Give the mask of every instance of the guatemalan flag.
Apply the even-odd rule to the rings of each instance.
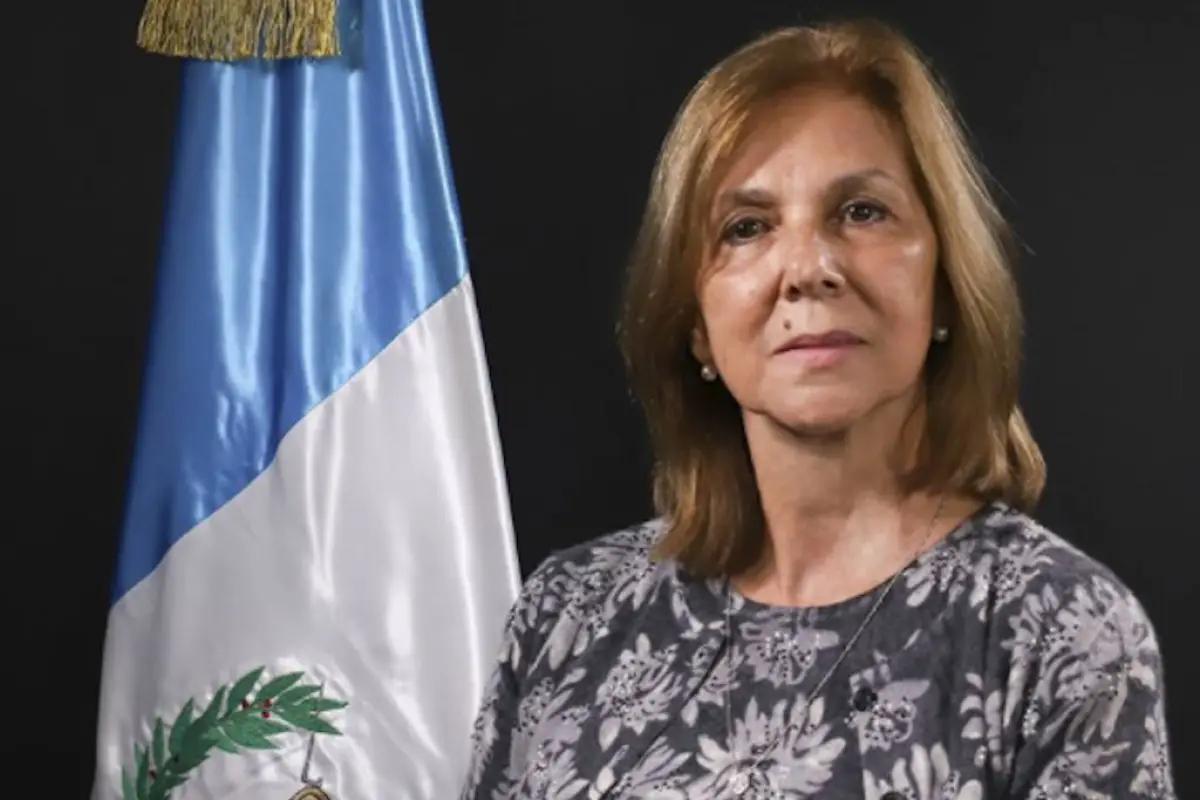
[[[355,37],[344,56],[322,60],[187,62],[143,402],[104,655],[95,800],[210,799],[444,800],[456,796],[464,776],[472,722],[519,579],[489,383],[418,0],[362,0],[342,23]]]

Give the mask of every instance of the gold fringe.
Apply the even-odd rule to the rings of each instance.
[[[339,52],[336,22],[337,0],[147,0],[138,28],[138,45],[148,51],[164,55],[223,61],[253,58],[273,59],[336,56]]]

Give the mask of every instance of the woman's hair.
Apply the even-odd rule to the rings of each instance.
[[[889,26],[872,20],[780,29],[751,42],[715,66],[691,91],[666,137],[653,174],[648,201],[631,262],[618,332],[632,386],[644,409],[655,453],[654,503],[668,524],[656,555],[676,559],[691,573],[708,577],[747,569],[759,556],[765,539],[763,515],[739,408],[723,385],[703,382],[689,344],[699,316],[696,279],[703,260],[712,197],[735,151],[748,135],[752,115],[781,94],[804,88],[829,88],[862,97],[889,118],[905,139],[911,167],[937,235],[940,257],[934,297],[938,323],[950,327],[950,340],[932,347],[923,372],[927,414],[914,468],[906,477],[910,489],[962,492],[983,500],[1001,499],[1023,510],[1035,505],[1045,481],[1045,464],[1017,403],[1022,311],[1007,256],[1008,232],[950,102],[913,44]]]

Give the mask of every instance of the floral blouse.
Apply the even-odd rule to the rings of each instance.
[[[502,651],[475,726],[473,757],[462,800],[825,798],[939,800],[979,798],[1175,798],[1164,721],[1162,668],[1154,631],[1138,601],[1112,573],[1028,517],[1000,503],[985,506],[904,570],[862,634],[819,692],[814,692],[884,589],[834,605],[803,609],[765,606],[730,592],[725,581],[690,579],[676,563],[652,561],[649,551],[663,526],[653,521],[553,555],[530,576],[508,619]]]

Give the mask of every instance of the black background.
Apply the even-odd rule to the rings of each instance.
[[[1166,661],[1169,719],[1181,798],[1200,790],[1200,735],[1188,722],[1200,715],[1199,660],[1189,645],[1197,614],[1194,498],[1198,461],[1200,154],[1200,0],[1110,4],[1078,0],[981,2],[805,2],[650,0],[615,2],[427,0],[426,17],[492,376],[523,570],[527,572],[550,551],[648,515],[647,455],[638,417],[626,393],[612,336],[618,276],[636,224],[655,151],[676,107],[705,68],[747,38],[774,26],[831,14],[873,13],[901,25],[945,74],[1026,248],[1019,274],[1029,319],[1023,401],[1051,466],[1040,518],[1114,568],[1142,599],[1159,631]],[[3,710],[5,773],[34,776],[38,797],[85,797],[91,784],[97,694],[109,579],[131,447],[178,88],[178,63],[139,52],[133,42],[140,2],[44,4],[46,19],[21,42],[28,50],[7,82],[5,193],[20,210],[10,217],[3,298],[6,363],[5,461],[17,477],[7,481],[4,568],[7,627]]]

